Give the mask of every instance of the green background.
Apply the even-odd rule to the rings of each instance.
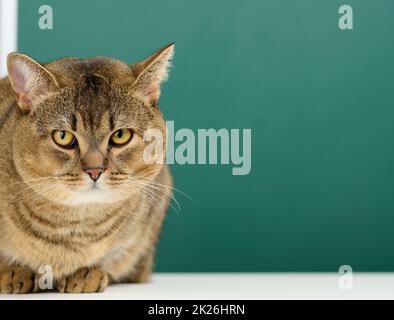
[[[157,271],[337,271],[340,265],[349,264],[357,271],[394,271],[394,15],[394,0],[357,1],[315,0],[219,0],[57,1],[20,0],[19,50],[43,61],[66,56],[83,57],[105,55],[131,62],[141,59],[168,43],[175,40],[177,49],[170,80],[164,85],[161,106],[168,120],[174,120],[176,128],[252,128],[252,172],[246,176],[232,176],[230,166],[212,165],[172,166],[177,187],[194,198],[196,203],[178,194],[177,198],[181,205],[181,213],[169,212],[158,253]],[[344,4],[352,4],[354,12],[354,31],[341,31],[338,27],[338,7]],[[48,3],[54,8],[54,30],[38,29],[38,7]]]

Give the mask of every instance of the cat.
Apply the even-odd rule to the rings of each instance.
[[[175,46],[170,44],[142,61],[131,65],[111,58],[99,57],[85,59],[64,58],[42,65],[23,53],[11,53],[7,58],[8,76],[0,81],[0,293],[27,293],[41,291],[40,270],[43,266],[53,273],[53,289],[65,293],[101,292],[111,283],[127,282],[136,283],[148,281],[153,266],[156,246],[168,206],[172,196],[172,178],[168,167],[161,163],[148,164],[143,159],[143,151],[149,142],[142,138],[148,128],[159,129],[165,137],[165,123],[158,105],[161,84],[167,77]]]

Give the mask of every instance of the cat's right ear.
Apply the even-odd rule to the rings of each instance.
[[[54,75],[43,66],[31,58],[21,53],[10,53],[7,58],[8,76],[12,86],[17,96],[17,103],[25,113],[30,112],[35,105],[49,95],[55,92],[60,87]]]

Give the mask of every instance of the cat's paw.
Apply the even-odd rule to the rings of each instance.
[[[58,282],[57,287],[58,291],[64,293],[89,293],[100,292],[104,291],[108,284],[109,280],[107,273],[98,269],[90,269],[84,268],[79,270],[74,274],[62,279]]]
[[[34,292],[38,291],[37,288],[37,284],[35,280],[35,274],[29,270],[19,267],[14,267],[0,273],[0,293],[7,294],[22,294]]]

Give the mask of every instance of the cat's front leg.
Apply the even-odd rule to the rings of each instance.
[[[103,292],[108,285],[109,281],[108,273],[99,269],[89,268],[82,268],[76,272],[72,275],[64,278],[57,282],[57,291],[64,293],[86,293]]]
[[[134,272],[130,274],[128,278],[127,277],[128,282],[133,283],[145,283],[149,281],[152,271],[153,267],[154,255],[152,252],[141,258],[134,271]]]
[[[29,269],[20,267],[8,267],[0,271],[0,293],[7,294],[23,294],[35,292],[39,291],[39,285],[38,287],[39,280],[37,275]]]

